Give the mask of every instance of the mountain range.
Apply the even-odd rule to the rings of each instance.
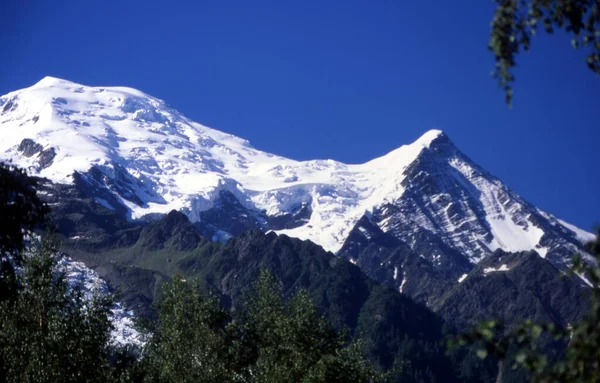
[[[335,253],[343,247],[352,229],[365,216],[385,232],[416,249],[421,236],[438,241],[440,246],[461,254],[467,263],[476,263],[494,250],[517,251],[535,250],[558,267],[568,262],[568,257],[583,241],[593,239],[592,235],[562,221],[530,204],[463,154],[442,131],[430,130],[416,141],[363,164],[350,165],[331,160],[297,161],[256,150],[248,141],[193,122],[162,101],[130,88],[114,87],[89,87],[48,76],[33,86],[0,97],[0,156],[28,169],[31,173],[61,184],[85,183],[96,201],[133,219],[149,218],[175,209],[184,212],[192,222],[200,222],[218,239],[237,235],[243,229],[258,228],[312,241]],[[437,264],[444,265],[447,256],[441,252],[427,255]],[[227,210],[229,216],[240,215],[230,222],[213,210]]]
[[[155,298],[159,284],[177,271],[201,276],[207,287],[217,290],[233,303],[261,266],[275,268],[288,286],[312,286],[317,301],[340,325],[364,329],[369,320],[362,317],[376,282],[416,301],[415,314],[426,307],[455,328],[462,328],[488,317],[499,317],[510,324],[524,318],[554,321],[564,327],[581,317],[587,306],[585,277],[565,275],[574,254],[583,252],[583,244],[595,236],[535,207],[460,151],[443,131],[431,130],[414,142],[363,164],[346,164],[331,160],[298,161],[257,150],[247,140],[195,123],[159,99],[126,87],[90,87],[47,76],[35,85],[0,97],[0,160],[13,162],[41,180],[39,193],[49,205],[68,255],[92,268],[112,286],[124,290],[124,303],[139,314],[152,315],[150,304]],[[345,274],[341,289],[349,295],[327,297],[327,286],[340,282],[319,280],[335,272]],[[376,352],[389,365],[396,353]],[[354,292],[353,282],[365,287]]]

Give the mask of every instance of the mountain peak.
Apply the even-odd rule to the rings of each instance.
[[[439,140],[437,139],[443,138],[448,139],[447,135],[441,130],[435,129],[431,129],[425,133],[418,139],[413,143],[419,145],[426,147],[430,147],[434,141]]]
[[[73,82],[66,80],[50,76],[46,76],[39,81],[35,84],[32,86],[37,88],[44,87],[51,87],[59,85],[70,85],[74,84]]]

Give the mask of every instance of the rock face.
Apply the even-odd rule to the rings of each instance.
[[[464,328],[477,324],[480,320],[494,318],[510,325],[514,324],[525,318],[534,319],[541,322],[553,322],[564,327],[581,318],[589,306],[589,290],[583,280],[576,276],[570,277],[562,268],[558,268],[548,259],[542,258],[536,251],[522,252],[506,252],[499,249],[487,255],[477,264],[470,263],[468,259],[429,233],[413,242],[419,245],[412,248],[389,233],[385,233],[367,217],[363,217],[353,229],[339,255],[350,259],[376,281],[390,286],[424,304],[439,314],[449,323],[458,328]],[[441,255],[434,257],[425,256],[432,253]]]
[[[420,241],[414,241],[415,237],[427,237],[430,242],[438,242],[466,256],[471,263],[476,263],[497,249],[508,251],[521,251],[534,250],[560,268],[569,264],[570,255],[580,249],[582,236],[590,240],[594,237],[575,232],[550,215],[541,211],[524,200],[500,181],[477,165],[455,147],[445,135],[440,135],[428,148],[422,151],[415,161],[406,169],[403,184],[406,190],[398,200],[377,207],[372,214],[372,220],[386,232],[402,240],[440,267],[448,263],[455,263],[447,250],[434,251],[426,245],[424,251],[419,251]]]
[[[18,147],[17,150],[22,153],[23,156],[27,157],[31,157],[36,154],[42,151],[43,150],[43,146],[28,138],[24,138],[21,142]]]
[[[196,229],[182,212],[172,211],[162,219],[151,222],[142,229],[138,242],[143,249],[150,250],[161,250],[168,248],[178,251],[191,251],[207,241]]]
[[[53,160],[56,156],[56,152],[54,148],[51,147],[45,150],[44,147],[33,140],[28,138],[24,138],[21,142],[17,148],[17,151],[21,153],[24,156],[28,158],[32,157],[36,155],[36,160],[38,171],[46,168],[52,165]]]
[[[470,272],[462,277],[460,281],[434,301],[432,306],[440,315],[457,326],[473,325],[484,319],[495,318],[509,324],[524,318],[529,318],[541,323],[553,322],[564,327],[577,321],[588,308],[590,303],[586,288],[581,280],[563,273],[535,252],[508,253],[498,250],[481,262]]]
[[[501,316],[509,324],[520,318],[535,318],[565,325],[585,312],[587,299],[583,281],[578,278],[563,280],[562,275],[569,265],[571,257],[582,249],[581,242],[593,238],[531,205],[459,151],[445,135],[441,135],[424,149],[405,171],[404,192],[400,198],[380,205],[357,222],[338,253],[356,263],[369,275],[376,280],[391,286],[432,308],[446,319],[459,327],[475,323],[479,319]],[[472,277],[502,256],[510,258],[514,265],[511,272]],[[535,273],[536,268],[545,272]],[[567,312],[557,313],[558,308]]]

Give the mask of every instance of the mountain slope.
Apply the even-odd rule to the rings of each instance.
[[[249,292],[261,269],[268,269],[281,280],[284,296],[289,297],[302,288],[307,289],[311,297],[336,328],[347,328],[351,336],[365,340],[370,357],[389,369],[396,360],[410,362],[402,381],[423,381],[414,377],[425,377],[425,381],[462,381],[459,370],[445,353],[442,341],[446,331],[443,320],[423,306],[387,287],[378,284],[369,278],[358,268],[343,258],[335,256],[314,243],[271,233],[266,234],[258,230],[248,230],[224,244],[202,241],[198,243],[199,247],[191,251],[183,251],[173,246],[178,233],[168,230],[179,225],[179,213],[174,212],[150,224],[145,224],[133,247],[100,249],[96,252],[80,252],[73,241],[65,243],[65,251],[95,268],[101,276],[107,276],[111,286],[120,288],[123,301],[130,304],[141,304],[135,311],[152,314],[146,305],[156,297],[157,291],[149,291],[157,286],[158,277],[165,279],[170,275],[184,275],[188,278],[197,278],[205,289],[221,295],[224,302],[237,309],[244,304],[244,295]],[[166,233],[154,245],[162,243],[161,250],[144,246],[152,236],[156,226]],[[479,369],[479,364],[469,364],[459,352],[452,357],[466,363],[466,369]],[[488,365],[485,374],[494,375],[494,365]],[[483,372],[479,371],[479,378],[473,381],[482,381]],[[144,298],[150,298],[143,308]],[[114,270],[105,273],[110,268]]]
[[[363,164],[349,165],[330,160],[297,161],[259,151],[242,139],[193,122],[160,100],[133,89],[120,87],[88,87],[48,76],[33,86],[0,97],[0,159],[7,159],[56,184],[75,185],[88,198],[131,219],[155,217],[175,209],[184,212],[209,238],[224,240],[249,229],[272,230],[302,239],[309,239],[330,251],[340,251],[356,223],[365,215],[383,231],[429,260],[437,268],[448,267],[457,273],[464,269],[465,256],[468,264],[476,263],[498,249],[509,251],[535,250],[561,269],[568,265],[570,257],[591,235],[559,220],[531,205],[459,151],[443,132],[431,130],[412,144],[403,146],[386,155]]]
[[[565,328],[581,319],[584,313],[589,310],[590,302],[589,290],[583,289],[584,283],[580,279],[561,272],[535,252],[509,253],[498,250],[481,262],[469,273],[460,278],[460,282],[447,290],[432,303],[431,307],[450,323],[458,327],[472,326],[485,319],[494,318],[502,321],[511,326],[526,317],[540,323],[552,322]]]

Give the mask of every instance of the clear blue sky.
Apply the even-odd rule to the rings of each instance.
[[[586,69],[583,52],[573,51],[566,36],[535,37],[533,51],[519,57],[514,110],[507,110],[502,94],[490,74],[494,60],[486,48],[493,5],[492,1],[340,1],[222,0],[200,1],[34,1],[6,0],[0,14],[0,94],[29,86],[48,74],[88,85],[122,85],[136,88],[164,100],[197,122],[247,138],[259,149],[298,159],[330,158],[351,163],[363,162],[410,142],[431,128],[443,129],[464,152],[534,204],[587,230],[600,221],[600,187],[598,145],[600,138],[600,79]]]

